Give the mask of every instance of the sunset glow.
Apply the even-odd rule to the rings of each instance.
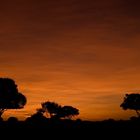
[[[80,111],[78,118],[89,120],[101,120],[110,118],[119,119],[126,119],[135,114],[135,111],[123,111],[120,107],[125,93],[140,92],[140,27],[140,12],[139,8],[140,2],[134,0],[133,3],[129,0],[128,1],[120,0],[85,0],[48,0],[44,1],[28,0],[1,1],[0,8],[0,76],[13,78],[16,82],[20,91],[27,97],[28,102],[24,109],[18,110],[12,110],[4,112],[4,117],[8,118],[10,113],[11,116],[16,116],[20,119],[24,119],[34,113],[41,103],[48,100],[57,102],[63,105],[71,105],[78,108]]]

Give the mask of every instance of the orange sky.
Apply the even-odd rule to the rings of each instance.
[[[80,109],[80,119],[100,120],[109,118],[122,119],[128,118],[132,115],[135,115],[133,111],[123,111],[119,106],[123,99],[125,93],[140,92],[140,64],[139,66],[140,58],[140,12],[139,8],[140,2],[136,0],[93,0],[72,0],[68,1],[64,0],[39,0],[2,0],[0,6],[0,77],[12,77],[19,86],[19,90],[27,97],[28,102],[24,109],[5,112],[4,117],[15,116],[21,119],[29,116],[34,113],[36,108],[40,107],[40,103],[48,100],[57,102],[63,105],[71,105]]]

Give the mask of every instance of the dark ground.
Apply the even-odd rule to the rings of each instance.
[[[18,121],[13,119],[12,121],[12,119],[8,121],[1,121],[0,124],[0,131],[1,137],[4,136],[5,138],[16,139],[25,139],[29,138],[34,139],[59,139],[66,139],[64,140],[71,139],[84,139],[88,140],[97,139],[113,139],[111,140],[118,139],[125,139],[123,140],[129,139],[136,140],[134,139],[139,139],[140,135],[140,119],[124,121],[118,121],[110,120],[95,122],[87,121],[75,120],[77,121],[65,120],[51,120],[47,119],[43,120],[36,120]]]

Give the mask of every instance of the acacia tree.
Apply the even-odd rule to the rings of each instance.
[[[48,102],[45,102],[41,104],[42,108],[37,110],[40,111],[38,112],[49,114],[50,116],[50,118],[60,119],[61,118],[67,118],[71,119],[73,117],[77,115],[79,115],[79,110],[71,106],[62,106],[54,102],[46,101]]]
[[[140,116],[140,111],[139,113],[140,109],[140,94],[138,93],[132,93],[130,94],[126,94],[124,98],[124,100],[122,104],[119,106],[121,107],[125,110],[130,109],[131,110],[135,110],[139,118]]]
[[[0,119],[5,110],[10,109],[19,109],[23,108],[27,101],[25,96],[18,92],[18,90],[17,86],[14,81],[15,80],[13,80],[9,78],[0,78]]]

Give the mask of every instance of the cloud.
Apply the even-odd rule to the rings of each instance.
[[[113,107],[118,105],[119,97],[125,91],[131,91],[135,89],[139,90],[140,86],[139,75],[139,53],[140,49],[139,44],[139,27],[140,23],[139,12],[139,2],[135,0],[132,2],[129,0],[127,2],[123,0],[85,0],[73,0],[69,1],[63,0],[40,1],[32,0],[13,0],[1,1],[0,10],[1,21],[0,24],[0,75],[14,78],[22,90],[28,97],[30,101],[29,108],[36,108],[39,103],[43,100],[51,99],[58,100],[63,103],[68,102],[77,105],[84,112],[88,114],[89,109],[97,110],[97,108],[102,110],[96,113],[102,115],[112,106]],[[88,118],[95,117],[94,112],[89,112]],[[84,109],[85,104],[89,104]]]

